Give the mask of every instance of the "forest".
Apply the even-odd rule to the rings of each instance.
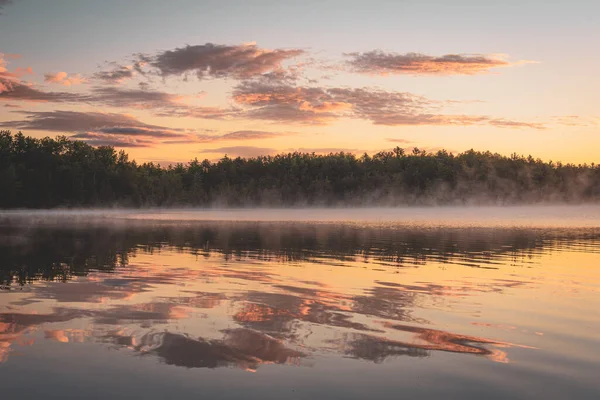
[[[298,152],[250,158],[232,158],[225,156],[217,161],[197,160],[164,167],[154,163],[137,163],[124,152],[109,146],[94,147],[82,141],[72,140],[64,136],[36,138],[0,130],[0,208],[117,207],[245,207],[356,206],[533,204],[540,203],[587,203],[600,201],[600,165],[566,164],[513,154],[509,157],[494,153],[470,150],[459,154],[453,154],[443,150],[430,154],[417,148],[407,151],[399,147],[371,155],[357,155],[341,152],[324,155]]]

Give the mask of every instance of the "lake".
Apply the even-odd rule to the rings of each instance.
[[[600,206],[545,207],[268,210],[22,211],[0,212],[0,385],[3,399],[42,398],[79,399],[135,398],[280,399],[396,399],[400,398],[513,399],[598,399],[600,388]]]

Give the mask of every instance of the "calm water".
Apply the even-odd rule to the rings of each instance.
[[[600,207],[545,207],[531,208],[210,211],[82,212],[0,212],[0,385],[3,399],[38,398],[104,399],[108,398],[309,399],[487,398],[598,399],[600,393]]]

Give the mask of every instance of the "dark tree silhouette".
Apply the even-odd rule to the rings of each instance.
[[[366,154],[359,157],[343,152],[321,155],[298,152],[244,159],[224,157],[216,162],[194,160],[188,163],[164,168],[152,163],[139,164],[129,160],[126,153],[109,146],[95,147],[63,137],[38,139],[5,131],[0,131],[0,208],[33,208],[115,206],[137,207],[152,206],[295,206],[305,205],[338,206],[367,205],[506,204],[548,202],[591,202],[600,200],[600,166],[553,163],[514,154],[510,157],[472,150],[456,155],[443,151],[431,153],[415,149],[409,154],[399,147],[370,156]]]

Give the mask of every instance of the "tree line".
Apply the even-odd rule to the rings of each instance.
[[[431,153],[416,148],[409,152],[399,147],[392,150],[358,156],[350,153],[340,152],[324,155],[297,152],[249,158],[232,158],[226,156],[215,162],[195,160],[166,167],[153,163],[136,163],[123,151],[118,152],[111,146],[94,146],[62,136],[40,139],[0,130],[0,208],[41,208],[119,206],[125,207],[192,206],[244,207],[249,206],[315,206],[509,204],[552,202],[580,203],[600,201],[600,165],[566,164],[515,155],[505,156],[495,153],[470,150],[456,155],[443,150]]]

